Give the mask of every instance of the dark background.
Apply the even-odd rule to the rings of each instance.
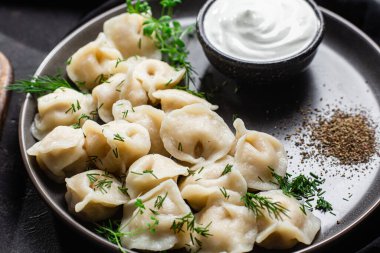
[[[17,131],[19,112],[24,96],[19,94],[12,94],[9,105],[9,109],[5,123],[2,128],[0,139],[0,252],[29,252],[33,253],[48,252],[66,253],[77,252],[107,252],[82,237],[69,227],[56,218],[38,194],[26,174],[19,151]],[[0,0],[0,49],[10,60],[14,68],[15,79],[30,78],[49,51],[66,35],[84,21],[121,2],[116,0],[108,1],[93,0],[88,2],[78,0],[54,1],[8,1]],[[380,45],[380,0],[318,0],[319,4],[339,14],[352,22],[363,30]],[[324,252],[380,252],[380,212],[379,208],[363,222],[350,232],[329,246]]]

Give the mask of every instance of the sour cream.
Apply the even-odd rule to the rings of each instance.
[[[274,61],[284,59],[294,55],[300,52],[310,45],[317,33],[320,23],[312,7],[304,0],[216,0],[209,8],[204,19],[204,29],[206,37],[217,49],[233,57],[249,61],[259,62]]]

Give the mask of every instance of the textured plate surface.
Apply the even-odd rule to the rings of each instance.
[[[207,61],[196,38],[190,38],[189,45],[191,53],[190,58],[199,76],[195,86],[206,91],[213,91],[214,95],[210,100],[220,106],[218,112],[231,127],[233,114],[237,114],[245,121],[248,128],[274,134],[283,141],[291,159],[289,172],[296,174],[311,171],[319,175],[321,171],[320,165],[312,161],[302,167],[300,163],[300,149],[294,145],[294,142],[285,140],[285,135],[293,133],[303,118],[298,109],[307,106],[324,110],[328,105],[346,108],[364,108],[375,122],[379,122],[380,74],[376,66],[380,66],[380,50],[369,38],[349,23],[331,12],[323,10],[326,23],[326,35],[313,62],[308,70],[294,80],[265,87],[258,87],[253,84],[238,84],[214,70]],[[353,227],[378,206],[379,202],[380,183],[379,158],[375,156],[368,165],[371,169],[360,168],[359,172],[351,171],[349,167],[336,166],[332,165],[325,169],[332,172],[346,170],[348,174],[343,177],[341,172],[338,176],[327,173],[324,188],[327,192],[325,198],[333,204],[335,215],[314,212],[322,221],[322,228],[312,245],[308,246],[299,245],[290,251],[309,251],[320,249]],[[36,142],[30,133],[30,129],[36,110],[36,100],[28,94],[21,112],[19,128],[21,152],[28,172],[34,184],[47,203],[62,219],[89,238],[115,252],[118,248],[89,230],[88,225],[75,219],[68,213],[64,198],[65,186],[56,184],[47,178],[37,166],[35,159],[27,156],[26,150]],[[66,60],[79,48],[95,38],[102,29],[103,22],[111,17],[124,11],[125,6],[119,6],[91,20],[63,40],[46,58],[37,70],[36,75],[56,74],[57,69],[64,69]],[[202,0],[185,1],[176,13],[178,19],[184,24],[194,23],[196,15],[202,4]],[[153,10],[157,9],[156,0],[153,4]],[[351,194],[349,201],[344,200]],[[238,92],[234,91],[239,86]],[[349,172],[352,177],[348,178]]]

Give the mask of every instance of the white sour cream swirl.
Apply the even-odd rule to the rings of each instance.
[[[207,39],[219,50],[233,57],[249,61],[260,62],[280,60],[289,57],[298,53],[305,49],[313,40],[321,23],[312,8],[305,0],[217,0],[211,5],[204,18],[204,28]]]

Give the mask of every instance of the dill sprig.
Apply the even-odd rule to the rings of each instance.
[[[27,79],[22,80],[18,80],[13,84],[10,85],[5,89],[21,93],[33,93],[39,96],[49,93],[53,92],[57,89],[62,87],[69,88],[73,88],[72,85],[59,74],[55,76],[49,76],[47,75],[34,77],[29,80]]]
[[[153,172],[153,170],[144,170],[143,173],[146,174],[151,174],[154,178],[158,179],[158,178]]]
[[[224,197],[224,198],[228,200],[230,197],[230,196],[227,191],[224,187],[219,187],[219,189]]]
[[[313,207],[310,202],[314,200],[314,197],[317,197],[316,205],[315,208],[324,212],[333,210],[331,203],[330,203],[321,196],[325,193],[320,186],[326,181],[324,179],[320,179],[316,174],[310,173],[310,177],[301,174],[291,179],[292,175],[288,173],[283,177],[275,173],[273,168],[269,167],[271,171],[272,175],[276,181],[274,183],[278,184],[283,193],[289,196],[291,196],[299,200],[305,200],[306,204],[304,207],[306,207],[311,211]]]
[[[186,35],[193,32],[195,29],[194,25],[184,28],[181,25],[178,21],[173,20],[173,13],[176,6],[182,2],[182,0],[161,0],[160,4],[162,8],[160,17],[156,18],[146,15],[147,20],[143,24],[143,34],[148,37],[149,37],[154,41],[157,48],[161,51],[163,60],[178,69],[185,69],[185,82],[187,87],[190,82],[194,82],[193,77],[194,71],[192,66],[188,59],[189,51],[187,50],[185,41],[183,40]],[[132,13],[145,14],[149,13],[151,8],[147,2],[139,0],[133,4],[131,0],[127,0],[127,12]]]
[[[156,201],[155,199],[154,207],[157,208],[158,211],[162,206],[168,194],[168,192],[166,192],[163,198],[161,195],[157,196]]]
[[[96,190],[97,189],[102,193],[104,194],[108,192],[107,189],[110,189],[113,182],[112,180],[105,179],[101,179],[96,182],[95,187],[94,189]]]
[[[221,175],[222,176],[223,176],[231,172],[232,171],[232,167],[234,167],[230,164],[227,164],[224,169]]]
[[[121,141],[119,142],[124,142],[125,138],[123,137],[118,133],[116,134],[114,134],[114,140]]]
[[[118,186],[118,190],[125,195],[128,195],[128,188],[124,187],[122,187]]]
[[[271,199],[254,193],[249,193],[248,191],[242,198],[242,200],[247,208],[251,210],[254,214],[258,216],[263,215],[263,210],[267,210],[267,211],[270,216],[272,215],[277,219],[282,219],[281,214],[287,216],[286,212],[289,211],[278,202],[272,202]]]

